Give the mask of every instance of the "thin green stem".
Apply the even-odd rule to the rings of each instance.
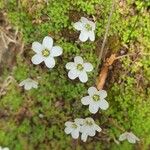
[[[103,53],[105,46],[105,45],[107,41],[108,33],[110,26],[111,19],[115,8],[115,4],[116,0],[113,0],[112,3],[110,13],[108,19],[108,23],[107,23],[104,37],[103,41],[99,55],[98,59],[97,70],[100,64]]]

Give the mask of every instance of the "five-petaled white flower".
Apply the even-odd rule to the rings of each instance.
[[[131,132],[125,132],[119,136],[119,141],[129,140],[127,141],[130,143],[134,143],[132,144],[137,143],[135,142],[141,140],[137,137]]]
[[[32,59],[32,63],[36,65],[39,64],[44,61],[47,67],[49,68],[53,68],[55,66],[55,62],[54,57],[60,56],[62,53],[62,48],[59,46],[53,46],[53,39],[51,37],[47,36],[43,39],[43,41],[41,45],[39,42],[33,42],[32,47],[33,51],[37,53],[32,57],[31,61]]]
[[[95,39],[95,32],[94,34],[95,26],[96,26],[94,22],[90,21],[86,18],[85,17],[81,17],[80,21],[79,21],[75,23],[74,24],[74,28],[79,31],[81,31],[79,38],[82,42],[84,42],[88,40],[89,39],[92,41],[96,40]]]
[[[104,90],[99,90],[99,91],[94,87],[90,87],[88,90],[88,92],[89,96],[86,96],[81,99],[81,103],[84,105],[89,105],[89,111],[94,114],[99,110],[100,107],[102,110],[106,110],[109,106],[108,102],[104,99],[107,95],[107,92]]]
[[[66,64],[66,69],[70,70],[68,73],[68,77],[73,80],[77,78],[78,77],[80,81],[84,83],[88,81],[88,77],[86,72],[89,72],[93,70],[93,68],[92,64],[87,62],[85,64],[83,61],[82,57],[78,56],[77,55],[74,59],[74,62],[70,62]]]
[[[81,141],[82,139],[85,143],[86,141],[88,136],[92,136],[91,137],[95,136],[97,130],[99,132],[102,130],[95,122],[92,118],[85,118],[82,124],[80,131],[82,133],[81,137]]]
[[[72,138],[77,139],[79,136],[80,129],[81,125],[80,127],[81,123],[82,125],[83,119],[79,119],[77,118],[73,121],[75,122],[67,121],[65,124],[66,128],[65,129],[65,133],[67,134],[71,134]]]
[[[8,147],[2,148],[0,145],[0,150],[9,150],[9,148]]]
[[[28,78],[24,80],[18,85],[20,86],[24,86],[25,91],[26,90],[29,90],[33,88],[38,88],[38,82],[35,81],[29,78]]]

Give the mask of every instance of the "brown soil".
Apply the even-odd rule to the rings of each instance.
[[[23,44],[21,40],[20,35],[18,32],[18,30],[13,28],[9,23],[6,18],[6,13],[4,12],[0,12],[0,74],[2,74],[4,70],[4,68],[9,70],[13,70],[12,69],[16,61],[16,55],[22,53],[23,49]]]

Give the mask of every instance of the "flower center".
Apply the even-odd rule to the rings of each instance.
[[[87,120],[86,123],[87,125],[92,126],[93,125],[92,121]]]
[[[72,125],[72,128],[76,129],[77,127],[77,126],[74,122]]]
[[[94,95],[93,96],[93,100],[95,101],[99,101],[100,100],[100,96],[96,94]]]
[[[84,68],[82,64],[78,64],[77,67],[78,70],[81,71],[84,69]]]
[[[90,24],[86,24],[85,27],[87,31],[92,31],[92,26]]]
[[[44,57],[48,57],[50,55],[50,51],[46,49],[44,49],[43,51],[42,49],[42,54]]]

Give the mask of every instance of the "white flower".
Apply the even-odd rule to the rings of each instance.
[[[79,118],[75,119],[75,121],[74,122],[68,121],[65,123],[66,128],[65,129],[65,133],[67,134],[71,134],[72,138],[77,139],[79,136],[80,128],[83,121],[83,119],[77,119]]]
[[[8,147],[2,148],[0,145],[0,150],[9,150],[9,148]]]
[[[89,96],[86,96],[81,99],[81,103],[84,105],[89,105],[89,111],[94,114],[99,110],[100,107],[102,110],[106,110],[109,106],[108,102],[104,99],[107,95],[107,92],[104,90],[99,90],[99,91],[94,87],[90,87],[88,90],[88,92]]]
[[[82,140],[85,142],[86,142],[88,136],[92,136],[91,137],[95,136],[97,130],[99,133],[102,129],[96,124],[95,125],[95,121],[91,118],[85,118],[80,129],[81,134],[82,132],[81,139]]]
[[[75,23],[74,24],[74,28],[79,31],[81,31],[79,38],[82,42],[84,42],[88,40],[89,39],[92,41],[96,40],[95,39],[95,32],[94,34],[95,27],[95,23],[91,21],[90,21],[86,18],[85,17],[81,17],[80,21]]]
[[[29,78],[28,78],[24,80],[18,85],[20,86],[24,86],[25,91],[26,90],[29,90],[33,88],[38,88],[38,82],[35,81]]]
[[[139,141],[139,138],[135,136],[132,132],[125,132],[119,136],[119,141],[123,141],[127,139],[129,143],[133,143],[133,144],[137,142],[135,141]]]
[[[43,114],[39,114],[39,118],[44,118],[44,115]]]
[[[54,57],[60,56],[62,53],[62,48],[58,46],[53,46],[53,39],[51,37],[47,36],[43,39],[43,41],[41,45],[39,42],[33,42],[32,47],[33,50],[36,54],[32,57],[31,61],[32,59],[32,63],[36,65],[42,63],[44,61],[47,67],[49,68],[53,68],[55,66],[55,62]]]
[[[83,118],[78,118],[73,122],[67,121],[65,124],[66,128],[65,129],[65,133],[67,134],[71,134],[74,139],[77,139],[78,138],[80,133],[82,134],[81,137],[81,141],[82,139],[85,143],[86,141],[88,136],[92,136],[91,137],[95,136],[97,130],[99,133],[102,130],[95,122],[92,118],[88,118],[82,119]]]
[[[84,83],[88,81],[88,77],[86,72],[89,72],[93,70],[93,67],[91,63],[84,63],[82,57],[78,56],[77,55],[74,59],[74,62],[70,62],[66,64],[66,69],[70,70],[68,73],[68,77],[73,80],[77,78],[78,77],[80,81]]]

